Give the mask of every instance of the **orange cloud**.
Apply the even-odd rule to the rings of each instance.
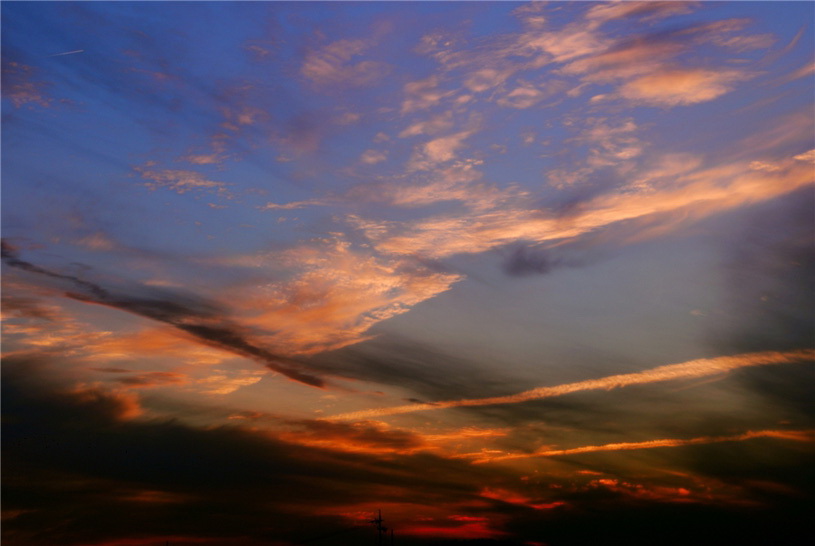
[[[803,442],[815,442],[815,430],[761,430],[759,431],[749,431],[741,434],[728,436],[709,436],[686,439],[663,439],[638,442],[615,443],[558,450],[547,449],[529,453],[510,454],[478,459],[472,461],[477,464],[504,460],[537,457],[547,457],[569,455],[605,451],[616,451],[649,449],[667,447],[680,447],[684,446],[726,442],[743,441],[758,438],[771,438]]]
[[[259,382],[267,372],[254,370],[251,371],[243,370],[236,372],[229,372],[222,370],[215,370],[215,374],[201,379],[197,380],[198,384],[203,386],[200,391],[205,394],[220,395],[230,394],[246,386],[252,385]]]
[[[329,417],[330,420],[340,420],[359,419],[450,408],[519,403],[564,395],[576,392],[596,390],[609,390],[628,386],[675,380],[703,377],[747,367],[766,365],[776,365],[808,361],[815,359],[815,348],[794,351],[782,352],[773,351],[695,360],[682,363],[667,365],[636,373],[623,374],[549,387],[540,387],[512,395],[485,398],[444,401],[359,411]]]
[[[171,372],[147,372],[134,375],[130,375],[116,379],[121,384],[131,388],[148,388],[173,384],[186,383],[186,376],[182,374]]]
[[[657,214],[666,215],[682,211],[688,222],[743,205],[768,200],[813,183],[811,168],[802,162],[789,159],[778,163],[781,168],[774,172],[754,171],[749,168],[749,162],[724,165],[678,176],[658,191],[643,191],[601,195],[583,203],[569,216],[555,216],[539,210],[506,207],[477,214],[432,218],[404,226],[372,225],[365,232],[380,252],[397,255],[418,255],[440,258],[460,253],[479,253],[516,240],[543,242],[575,238],[625,220],[629,221]],[[637,151],[637,142],[623,139],[608,142],[612,152],[626,156]]]
[[[195,341],[187,338],[171,329],[163,328],[153,328],[126,334],[112,335],[105,336],[98,341],[87,345],[87,357],[93,360],[109,360],[160,357],[168,357],[182,362],[194,364],[211,365],[217,364],[234,356],[230,353],[213,347],[202,346]]]
[[[503,489],[493,488],[483,488],[479,494],[482,497],[507,503],[520,505],[532,508],[538,510],[551,510],[566,505],[564,501],[544,502],[535,502],[529,498],[516,492]]]
[[[114,419],[121,421],[127,421],[143,415],[143,411],[138,397],[131,393],[119,391],[112,391],[104,389],[97,385],[78,385],[71,393],[77,402],[91,406],[98,404],[104,404],[108,409]]]
[[[325,421],[301,421],[293,423],[295,428],[274,433],[275,437],[291,443],[339,451],[380,455],[395,454],[409,454],[434,449],[421,436],[404,430],[391,430],[384,424],[369,422],[363,422],[350,424],[332,423]]]
[[[666,69],[661,71],[647,74],[636,78],[622,85],[619,90],[619,94],[624,98],[632,101],[655,106],[669,106],[686,105],[709,101],[731,91],[736,83],[751,78],[750,74],[735,70],[681,69]]]
[[[308,354],[338,348],[367,339],[366,332],[374,324],[407,311],[414,305],[449,289],[462,276],[455,274],[433,271],[410,260],[376,257],[365,251],[352,248],[349,242],[339,239],[320,241],[271,257],[277,264],[292,268],[296,273],[291,280],[267,285],[260,296],[252,285],[243,297],[236,291],[233,303],[241,309],[247,323],[275,332],[263,341],[289,353]],[[262,267],[265,262],[262,258],[254,264]]]

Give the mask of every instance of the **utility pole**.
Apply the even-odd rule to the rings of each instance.
[[[375,525],[377,532],[377,546],[383,546],[383,533],[386,533],[388,529],[382,525],[383,521],[381,514],[381,509],[380,509],[376,518],[370,521],[371,524]],[[392,537],[392,530],[391,535]]]

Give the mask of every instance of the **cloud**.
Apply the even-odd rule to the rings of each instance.
[[[361,61],[354,63],[350,61],[364,53],[373,45],[370,41],[344,39],[329,44],[317,50],[311,51],[306,57],[301,68],[301,74],[316,84],[323,87],[339,85],[353,87],[367,86],[378,82],[390,72],[391,68],[387,63],[369,60]]]
[[[4,59],[2,64],[3,98],[9,99],[15,108],[25,107],[30,108],[37,106],[43,108],[51,108],[54,100],[47,95],[46,90],[49,84],[45,82],[34,80],[35,68],[13,61],[8,61]]]
[[[388,155],[387,151],[383,151],[370,149],[364,152],[360,157],[360,162],[371,165],[379,163],[387,160]]]
[[[694,360],[682,363],[667,365],[636,373],[624,374],[550,387],[540,387],[512,395],[473,399],[443,401],[367,410],[337,415],[327,418],[333,420],[349,420],[451,408],[520,403],[589,390],[609,390],[627,386],[701,377],[724,373],[744,367],[787,364],[815,360],[815,349],[803,349],[798,351],[778,352],[772,351]]]
[[[635,135],[639,128],[632,119],[625,119],[617,121],[600,118],[591,120],[575,141],[589,144],[593,146],[590,150],[587,161],[590,167],[595,168],[614,165],[620,162],[633,159],[640,155],[645,147],[642,141]]]
[[[512,74],[515,70],[509,69],[500,70],[493,68],[481,68],[469,73],[463,82],[464,86],[473,92],[478,93],[483,92],[503,84]]]
[[[604,22],[618,19],[638,17],[647,22],[654,21],[669,17],[691,13],[700,6],[700,2],[686,2],[682,1],[670,2],[651,2],[628,1],[624,2],[606,2],[594,4],[585,14],[586,19],[593,21],[599,21]]]
[[[543,242],[577,238],[609,227],[619,222],[673,217],[680,212],[679,220],[663,225],[662,235],[685,223],[738,207],[772,199],[812,183],[810,167],[791,159],[778,162],[783,168],[776,172],[752,171],[748,165],[739,162],[690,172],[676,178],[657,191],[605,193],[588,198],[566,211],[544,211],[519,207],[520,203],[474,214],[439,216],[399,225],[378,224],[365,231],[377,251],[393,255],[416,255],[434,258],[440,258],[462,253],[479,253],[514,241]],[[627,148],[621,147],[612,149],[627,155]]]
[[[668,447],[678,447],[725,442],[737,442],[750,440],[758,438],[769,438],[803,442],[815,442],[815,430],[757,430],[735,435],[721,436],[709,436],[686,439],[663,439],[638,442],[629,442],[587,446],[565,449],[544,449],[531,453],[507,454],[475,459],[473,462],[477,464],[514,459],[534,457],[552,457],[604,451],[616,451],[650,449]]]
[[[619,87],[616,94],[598,95],[605,100],[616,95],[641,104],[667,107],[694,104],[712,100],[730,91],[736,83],[752,78],[755,74],[726,67],[708,67],[709,61],[701,59],[687,58],[696,52],[699,47],[710,43],[723,47],[745,51],[754,48],[769,47],[772,37],[767,35],[748,35],[732,36],[734,32],[741,30],[749,21],[744,19],[730,19],[712,23],[700,24],[634,37],[624,42],[614,44],[608,48],[572,61],[562,69],[561,73],[580,75],[584,83],[617,83]],[[684,66],[676,63],[681,56]]]
[[[401,110],[403,114],[432,107],[440,103],[441,100],[454,94],[455,90],[442,90],[438,88],[440,82],[438,77],[434,75],[422,80],[419,80],[405,84],[404,89],[405,98],[402,103]]]
[[[15,318],[31,318],[49,321],[56,321],[61,315],[59,307],[53,305],[45,304],[34,298],[19,296],[12,296],[9,292],[9,288],[5,286],[2,295],[2,317],[3,321]]]
[[[182,374],[171,372],[147,372],[134,375],[130,375],[115,379],[118,383],[131,388],[149,388],[174,384],[181,384],[186,382],[186,377]]]
[[[814,149],[795,156],[793,158],[799,161],[804,161],[812,163],[815,163],[815,149]]]
[[[352,188],[344,197],[357,202],[384,203],[398,207],[419,207],[447,201],[459,201],[472,210],[488,210],[523,197],[526,193],[513,186],[502,188],[483,182],[483,174],[479,168],[484,162],[480,160],[469,159],[454,161],[448,165],[435,168],[414,178],[394,177],[396,180],[362,184]],[[385,233],[383,229],[374,222],[364,220],[355,215],[348,217],[348,221],[355,227],[364,231]]]
[[[99,285],[74,276],[54,272],[19,259],[15,248],[3,240],[3,261],[9,266],[58,281],[67,286],[66,296],[79,301],[98,304],[128,312],[171,325],[188,334],[201,343],[263,362],[267,367],[292,379],[313,386],[322,387],[322,380],[302,371],[299,364],[288,358],[275,354],[251,341],[244,330],[228,320],[221,309],[209,302],[165,290],[159,291],[145,287],[137,287],[142,294],[134,295],[106,289]]]
[[[735,70],[679,69],[667,69],[662,71],[638,77],[622,85],[619,90],[621,96],[631,101],[656,106],[673,106],[694,104],[713,100],[731,91],[736,83],[751,78],[750,74]]]
[[[214,370],[215,374],[197,380],[196,383],[201,386],[201,390],[204,394],[223,395],[230,394],[238,390],[243,387],[252,385],[261,381],[266,372],[260,371],[252,371],[242,370],[236,373],[233,373],[222,370]]]
[[[452,112],[450,111],[435,116],[428,120],[419,121],[412,124],[398,134],[400,138],[422,135],[432,135],[440,132],[449,130],[453,125]]]
[[[803,78],[808,77],[815,73],[815,62],[811,62],[802,66],[785,77],[780,81],[783,83],[788,83],[788,82]]]
[[[135,167],[135,170],[141,174],[142,178],[151,181],[143,184],[150,189],[155,190],[161,188],[172,190],[179,194],[184,194],[193,190],[214,191],[220,195],[229,196],[228,188],[229,184],[222,182],[209,180],[202,174],[196,171],[182,170],[152,170],[140,167]]]
[[[324,201],[315,199],[313,200],[309,200],[299,201],[281,204],[270,202],[259,208],[262,210],[290,210],[299,209],[311,206],[324,206],[328,203]]]
[[[354,453],[365,453],[377,455],[398,454],[410,454],[433,448],[421,436],[404,430],[389,430],[382,424],[367,422],[348,424],[314,420],[289,421],[290,429],[282,432],[278,435],[282,440],[296,444]]]
[[[560,266],[560,261],[551,257],[545,253],[539,251],[535,252],[527,246],[521,245],[517,245],[510,250],[510,254],[503,266],[504,272],[512,276],[524,276],[534,274],[545,274],[550,272],[554,268]]]
[[[412,307],[449,289],[452,284],[460,279],[460,275],[434,271],[412,260],[396,258],[379,258],[367,249],[356,249],[341,237],[320,241],[281,253],[277,259],[292,268],[293,274],[289,280],[271,285],[265,298],[259,300],[254,292],[248,293],[242,305],[243,312],[251,315],[249,323],[275,332],[270,338],[277,345],[295,353],[310,354],[357,343],[370,337],[366,332],[375,324],[408,311]]]
[[[233,356],[232,352],[210,346],[202,346],[194,337],[189,337],[179,330],[164,327],[144,329],[131,333],[117,333],[117,335],[107,335],[95,341],[84,340],[83,358],[94,361],[110,361],[135,359],[169,358],[176,362],[197,365],[216,365]]]
[[[199,542],[218,544],[291,544],[315,537],[314,528],[326,533],[347,530],[349,519],[337,514],[351,512],[354,506],[368,507],[372,499],[386,509],[386,517],[395,517],[387,508],[398,504],[411,506],[407,516],[421,517],[422,511],[445,514],[462,514],[454,508],[470,501],[478,492],[471,479],[491,487],[496,480],[495,471],[427,454],[409,455],[356,452],[285,441],[263,429],[252,430],[238,426],[196,427],[174,420],[137,418],[133,411],[135,397],[95,388],[71,389],[48,382],[44,360],[13,358],[4,360],[3,394],[4,416],[4,466],[16,471],[4,474],[4,512],[22,514],[3,522],[3,542],[75,545],[124,543],[168,536],[188,536]],[[415,443],[410,434],[384,431],[376,427],[339,425],[301,421],[289,425],[300,432],[299,440],[326,438],[397,451]],[[36,510],[24,514],[36,502]]]
[[[608,48],[610,42],[604,38],[592,27],[581,22],[571,24],[558,31],[551,31],[533,32],[521,37],[522,46],[533,51],[537,50],[547,52],[555,62],[562,63],[581,57],[603,51]]]
[[[474,133],[473,129],[460,132],[434,139],[418,146],[417,147],[408,165],[409,170],[428,170],[433,168],[438,164],[448,162],[456,158],[456,152],[464,146],[464,141]]]

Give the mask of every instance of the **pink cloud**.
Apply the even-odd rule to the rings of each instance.
[[[317,50],[311,52],[307,55],[301,68],[301,74],[319,86],[340,85],[358,87],[372,84],[380,80],[390,72],[391,67],[386,63],[369,60],[351,62],[354,58],[363,54],[373,45],[370,41],[345,39],[331,43]]]
[[[15,62],[10,61],[3,63],[2,69],[3,85],[3,97],[11,101],[15,108],[38,106],[44,108],[52,107],[53,100],[45,92],[48,83],[34,80],[35,68]]]
[[[431,107],[439,104],[441,100],[452,95],[456,91],[450,90],[443,90],[438,88],[439,80],[437,76],[432,76],[425,79],[407,83],[404,87],[405,98],[402,103],[401,108],[402,113],[407,113]]]
[[[437,115],[428,120],[420,121],[412,124],[398,134],[400,138],[422,135],[432,135],[450,129],[453,125],[452,112],[448,111],[444,113]]]
[[[617,1],[594,4],[586,14],[586,19],[593,21],[607,21],[624,18],[639,17],[646,21],[653,21],[677,15],[690,13],[699,6],[701,2],[687,2],[683,1],[661,2]]]
[[[204,175],[198,172],[189,170],[173,170],[169,169],[161,170],[153,170],[141,167],[136,167],[135,170],[141,174],[142,178],[150,181],[143,184],[150,189],[154,190],[162,188],[171,190],[179,194],[184,194],[193,190],[213,191],[219,194],[227,196],[229,194],[227,188],[229,184],[222,182],[207,179]]]
[[[388,155],[386,151],[377,150],[369,149],[364,152],[360,157],[360,162],[371,165],[386,161]]]
[[[694,104],[713,100],[731,91],[736,83],[749,79],[752,75],[736,70],[678,69],[667,69],[662,71],[640,76],[622,85],[619,90],[620,96],[634,102],[657,106],[673,106]]]
[[[427,170],[433,168],[438,164],[447,162],[456,158],[456,152],[464,146],[464,141],[475,133],[473,130],[467,130],[437,138],[417,146],[411,159],[408,166],[410,170]]]

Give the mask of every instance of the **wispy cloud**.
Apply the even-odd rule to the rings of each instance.
[[[321,86],[339,85],[357,87],[369,85],[379,81],[389,73],[391,68],[387,63],[371,60],[361,60],[353,63],[354,58],[360,56],[373,46],[373,42],[359,39],[355,40],[344,39],[333,42],[310,52],[306,57],[301,68],[301,74],[308,79]]]
[[[299,209],[311,206],[323,206],[327,204],[324,200],[313,199],[315,200],[306,200],[280,204],[271,202],[268,203],[259,208],[262,210],[290,210]]]
[[[700,2],[693,2],[678,1],[674,2],[605,2],[594,5],[586,12],[586,19],[598,21],[608,21],[625,18],[640,18],[647,22],[653,21],[669,17],[690,13],[699,7]]]
[[[8,61],[4,59],[2,65],[3,89],[3,97],[8,99],[16,109],[25,106],[29,108],[36,106],[47,109],[53,105],[53,99],[45,92],[48,86],[47,82],[35,79],[36,70],[30,66],[13,61]]]
[[[807,361],[815,359],[815,348],[797,351],[750,353],[738,355],[694,360],[682,363],[663,366],[637,373],[622,374],[550,387],[540,387],[512,395],[474,399],[442,401],[360,411],[332,416],[330,420],[344,420],[363,419],[423,411],[502,404],[513,404],[559,396],[577,392],[596,390],[609,390],[634,385],[703,377],[727,372],[745,367],[786,364]]]
[[[292,279],[271,285],[264,298],[259,300],[255,294],[249,294],[243,304],[243,312],[253,314],[248,323],[276,332],[270,338],[277,344],[297,353],[313,353],[341,347],[367,339],[370,326],[405,312],[415,305],[447,290],[462,276],[432,270],[409,259],[379,258],[368,250],[354,248],[349,242],[337,237],[286,251],[276,258],[295,271]]]
[[[143,178],[149,181],[144,183],[145,186],[152,190],[163,188],[171,190],[179,194],[183,194],[195,190],[214,192],[225,196],[229,195],[228,188],[229,184],[222,182],[210,180],[201,173],[196,171],[184,170],[153,170],[149,168],[137,167],[134,169],[140,173]]]
[[[750,170],[749,164],[735,163],[691,172],[677,177],[659,191],[646,191],[602,194],[584,201],[572,211],[556,214],[510,206],[477,214],[440,216],[397,226],[380,225],[366,231],[376,249],[387,254],[443,257],[461,253],[477,253],[518,240],[541,242],[575,238],[625,220],[632,220],[655,215],[665,215],[681,210],[688,212],[684,221],[688,222],[748,204],[768,200],[812,183],[810,167],[788,158],[778,164],[782,169],[772,172]],[[636,153],[637,143],[623,141],[621,145],[614,144],[617,154]]]
[[[409,113],[418,110],[426,109],[438,105],[444,99],[454,94],[456,90],[444,89],[439,88],[440,81],[437,76],[432,76],[425,79],[412,82],[405,84],[404,89],[405,98],[402,103],[401,108],[402,113]]]
[[[487,457],[483,457],[479,454],[474,454],[475,459],[472,463],[479,464],[507,460],[536,457],[550,457],[606,451],[619,451],[649,449],[669,447],[680,447],[713,443],[746,441],[758,438],[769,438],[803,442],[815,442],[815,430],[781,430],[766,430],[750,431],[736,435],[720,436],[708,436],[685,439],[662,439],[637,442],[609,443],[611,444],[585,446],[559,450],[545,449],[531,453],[505,454]]]
[[[201,390],[204,394],[221,395],[231,394],[243,387],[253,385],[261,381],[266,372],[262,371],[257,371],[241,370],[236,373],[223,370],[213,370],[214,374],[197,380],[196,382]]]

